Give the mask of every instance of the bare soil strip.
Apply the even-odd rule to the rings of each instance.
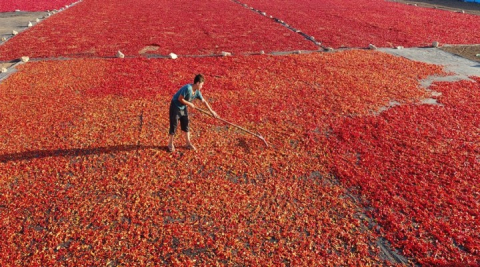
[[[28,28],[28,23],[30,22],[35,23],[37,18],[42,18],[46,16],[48,12],[6,12],[4,13],[0,13],[0,40],[2,37],[11,38],[13,30],[20,32]]]
[[[470,60],[475,61],[480,63],[480,44],[476,44],[478,45],[446,45],[440,48],[444,51],[463,57]]]

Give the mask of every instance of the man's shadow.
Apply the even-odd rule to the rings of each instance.
[[[168,151],[167,146],[153,146],[131,145],[117,145],[119,146],[101,147],[87,148],[81,149],[77,148],[67,149],[40,150],[28,151],[15,153],[5,154],[0,154],[0,162],[5,163],[13,161],[19,161],[52,157],[80,156],[96,155],[113,153],[118,152],[125,152],[142,150],[149,149],[155,149]]]

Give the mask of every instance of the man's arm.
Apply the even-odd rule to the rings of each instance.
[[[185,100],[184,96],[180,94],[179,98],[178,99],[181,103],[188,106],[192,108],[195,108],[195,105],[193,103],[186,100]]]

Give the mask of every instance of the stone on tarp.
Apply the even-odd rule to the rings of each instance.
[[[374,45],[373,44],[369,44],[369,49],[373,50],[377,50],[377,47]]]
[[[20,59],[21,61],[25,63],[29,61],[29,57],[27,56],[22,56]]]
[[[172,53],[170,53],[169,56],[171,59],[177,59],[178,57],[176,54]]]
[[[27,26],[28,27],[32,27],[33,26],[32,22],[29,22]]]
[[[3,67],[2,67],[0,71],[2,73],[6,73],[8,71],[7,68]]]
[[[222,51],[221,54],[221,55],[225,57],[225,56],[229,56],[233,55],[229,52]]]
[[[19,34],[18,33],[17,31],[13,30],[12,29],[12,34],[15,35]]]
[[[433,47],[438,48],[440,44],[438,41],[434,41],[432,44]]]
[[[119,58],[125,58],[125,55],[119,50],[118,52],[117,50],[116,57]]]

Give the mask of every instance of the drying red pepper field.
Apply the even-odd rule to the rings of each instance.
[[[439,38],[452,44],[480,43],[478,16],[409,6],[385,1],[242,1],[220,0],[208,1],[84,0],[36,24],[0,45],[0,59],[5,62],[29,55],[30,62],[15,65],[15,72],[0,81],[0,248],[0,266],[392,266],[479,266],[480,258],[480,74],[463,80],[435,82],[426,89],[421,83],[424,79],[451,75],[441,66],[414,61],[365,48],[373,42],[380,46],[423,46]],[[190,110],[192,140],[198,151],[184,149],[181,135],[176,138],[177,152],[168,152],[168,109],[172,95],[199,72],[207,77],[202,93],[220,117],[262,135],[268,143],[199,112]],[[33,10],[29,2],[8,1],[0,5],[0,10]],[[324,46],[357,48],[323,53]],[[34,10],[51,9],[39,1]],[[57,9],[73,3],[58,1]],[[430,19],[436,20],[433,28],[425,27]],[[167,58],[168,53],[179,54],[178,59]],[[114,58],[119,49],[126,58]],[[218,56],[223,52],[231,52],[233,56]]]
[[[0,3],[0,12],[4,12],[23,11],[42,11],[57,10],[69,5],[73,4],[77,0],[37,0],[33,1],[29,0],[3,0]]]

